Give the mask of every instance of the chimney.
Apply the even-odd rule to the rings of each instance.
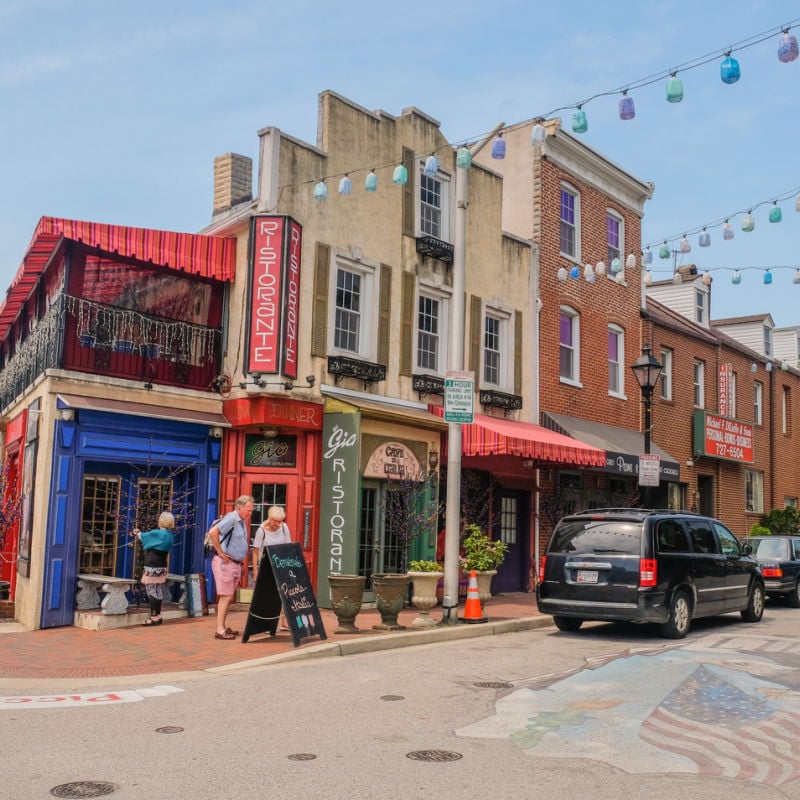
[[[214,181],[213,214],[217,215],[241,203],[252,200],[252,184],[253,164],[251,158],[233,153],[228,153],[214,158]]]

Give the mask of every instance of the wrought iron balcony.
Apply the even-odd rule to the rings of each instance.
[[[483,406],[489,406],[502,408],[506,411],[518,410],[522,408],[522,396],[491,390],[481,390],[479,393],[479,403]]]
[[[414,374],[412,377],[412,389],[419,393],[421,399],[428,395],[444,395],[444,379],[436,376],[425,374]]]
[[[334,376],[335,382],[338,382],[340,378],[345,377],[355,378],[364,381],[365,385],[386,380],[386,366],[381,364],[363,361],[344,356],[328,356],[327,372]]]
[[[416,251],[423,255],[435,258],[448,264],[452,264],[454,256],[454,246],[451,244],[438,239],[432,236],[423,236],[416,239]]]

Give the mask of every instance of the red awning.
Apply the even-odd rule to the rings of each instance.
[[[0,327],[13,321],[51,258],[63,240],[72,240],[111,254],[132,258],[191,274],[223,281],[231,281],[235,273],[236,242],[234,238],[174,232],[47,217],[42,217],[39,222],[20,266],[7,292],[7,296],[0,308]]]
[[[532,423],[509,420],[478,414],[474,414],[474,423],[462,425],[462,452],[464,456],[510,455],[532,460],[543,464],[558,464],[588,467],[603,467],[607,464],[605,451]],[[430,411],[438,416],[444,416],[444,409],[440,406],[429,405]]]

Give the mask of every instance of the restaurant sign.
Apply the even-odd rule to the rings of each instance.
[[[753,463],[753,430],[751,425],[701,410],[694,413],[694,445],[693,449],[695,457],[706,456],[743,463]]]

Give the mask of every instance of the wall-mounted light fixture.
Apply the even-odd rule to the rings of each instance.
[[[428,462],[430,471],[435,471],[439,463],[439,453],[435,446],[432,446],[428,454]]]
[[[76,413],[74,408],[67,407],[58,409],[58,413],[61,420],[65,422],[71,422],[75,420]]]
[[[216,439],[221,439],[223,435],[223,428],[215,426],[209,429],[209,437]]]
[[[271,386],[280,386],[287,391],[291,391],[296,388],[311,388],[315,385],[316,379],[314,375],[308,375],[305,379],[307,384],[299,384],[291,380],[284,380],[268,381],[261,377],[261,373],[252,373],[249,380],[239,382],[239,387],[245,390],[249,393],[257,393],[261,390]]]
[[[278,429],[262,427],[260,431],[261,436],[265,439],[272,439],[278,437],[280,432]]]

